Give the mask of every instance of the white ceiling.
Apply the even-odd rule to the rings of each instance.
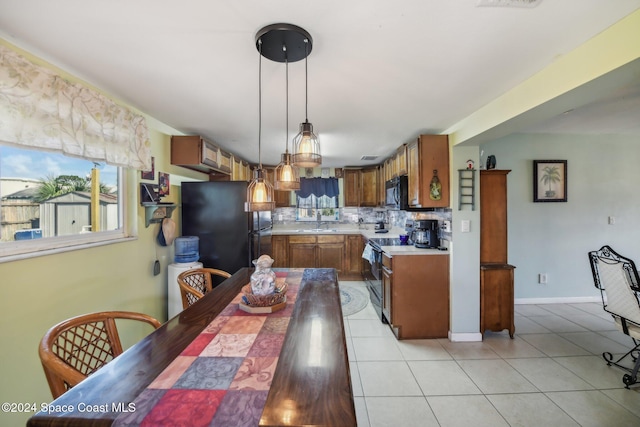
[[[304,27],[313,37],[313,50],[308,59],[308,116],[320,138],[325,166],[361,165],[375,163],[421,133],[440,133],[520,83],[640,7],[640,0],[544,0],[535,8],[477,7],[477,0],[181,0],[0,0],[0,37],[77,76],[183,133],[203,135],[230,151],[256,163],[258,159],[258,53],[255,47],[255,33],[266,25],[284,22]],[[562,118],[524,130],[552,132],[586,131],[640,135],[640,83],[622,88],[609,99],[598,99],[595,105],[579,106]],[[263,60],[262,162],[276,165],[285,147],[285,64]],[[304,118],[304,60],[289,65],[289,141]],[[360,161],[362,155],[379,155],[378,161]]]

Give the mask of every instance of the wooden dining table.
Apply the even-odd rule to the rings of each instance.
[[[274,269],[280,281],[288,283],[292,297],[284,310],[270,314],[252,314],[239,309],[242,287],[250,282],[251,268],[243,268],[216,287],[209,293],[50,404],[45,411],[39,412],[28,420],[27,426],[70,426],[197,425],[318,426],[357,426],[337,277],[335,269]],[[248,361],[248,357],[225,357],[211,349],[222,328],[233,323],[242,328],[267,329],[266,334],[283,333],[278,353],[262,360],[273,361],[275,368],[253,372],[252,368],[258,358]],[[221,387],[214,385],[214,365],[229,371],[235,364],[241,366],[233,381]],[[278,342],[277,335],[267,335],[267,342]],[[261,377],[249,382],[252,373]],[[259,340],[259,333],[253,333],[251,339]],[[264,387],[253,387],[261,381]],[[250,367],[242,373],[242,366]],[[193,395],[197,397],[187,406]]]

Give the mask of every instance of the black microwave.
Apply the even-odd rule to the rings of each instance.
[[[408,199],[408,177],[405,175],[386,181],[385,186],[385,205],[391,209],[406,210],[409,208]]]

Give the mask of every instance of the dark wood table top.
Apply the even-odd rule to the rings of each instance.
[[[260,423],[261,426],[314,426],[325,425],[356,426],[356,421],[336,271],[332,269],[304,269],[298,296]],[[135,399],[202,331],[234,298],[249,281],[253,269],[244,268],[215,288],[200,301],[183,311],[72,389],[50,404],[51,413],[39,412],[29,419],[27,426],[110,426],[122,412],[111,408],[122,408]],[[96,411],[78,411],[78,407],[89,408],[99,404]]]

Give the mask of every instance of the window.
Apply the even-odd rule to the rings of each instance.
[[[338,221],[339,219],[338,198],[326,196],[317,197],[313,194],[305,198],[298,196],[296,198],[296,221]]]
[[[24,257],[50,250],[67,250],[81,245],[94,244],[125,237],[123,199],[123,172],[121,168],[40,150],[19,148],[0,144],[0,260],[15,256]],[[93,178],[99,175],[99,186],[98,209],[92,212],[92,200],[91,185]]]

